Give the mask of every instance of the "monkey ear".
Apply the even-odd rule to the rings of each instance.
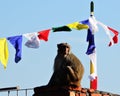
[[[59,48],[59,45],[61,44],[57,44],[57,48]]]
[[[61,44],[57,44],[57,48],[60,49],[62,44],[60,43]]]
[[[68,44],[66,41],[65,44]]]
[[[57,43],[57,48],[59,48],[65,43],[59,43],[58,45]]]

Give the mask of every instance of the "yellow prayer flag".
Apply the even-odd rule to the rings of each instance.
[[[78,22],[73,22],[75,23],[68,24],[66,25],[70,28],[77,29],[77,30],[88,29],[90,27],[88,25],[82,24]]]
[[[94,73],[95,72],[94,68],[94,64],[90,61],[90,74]]]
[[[8,44],[6,38],[0,38],[0,60],[5,69],[6,69],[8,61],[9,53],[8,48]]]

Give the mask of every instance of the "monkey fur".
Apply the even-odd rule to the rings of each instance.
[[[70,45],[69,45],[66,43],[59,43],[61,44],[57,44],[57,49],[58,47],[56,58],[55,56],[53,71],[54,71],[52,76],[48,84],[48,86],[69,86],[80,87],[81,85],[81,80],[83,76],[84,72],[84,68],[82,64],[78,58],[71,52]]]

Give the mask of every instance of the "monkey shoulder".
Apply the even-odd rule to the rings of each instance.
[[[72,53],[70,53],[70,55],[68,57],[73,63],[78,64],[82,64],[80,60],[77,56]]]
[[[57,55],[54,60],[54,66],[53,67],[54,71],[57,70],[58,70],[62,67],[61,66],[64,61],[64,56],[58,55]]]

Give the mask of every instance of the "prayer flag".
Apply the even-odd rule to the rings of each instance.
[[[90,26],[93,34],[95,34],[93,33],[98,31],[97,21],[94,16],[90,16],[89,19]]]
[[[90,27],[88,25],[79,23],[80,22],[75,22],[73,23],[67,25],[67,26],[72,29],[80,30],[84,29],[88,29]]]
[[[90,19],[88,19],[80,22],[83,24],[87,24],[89,27],[87,35],[87,42],[89,43],[88,46],[86,54],[89,56],[90,60],[90,77],[89,75],[90,81],[90,87],[91,89],[95,89],[96,90],[98,85],[97,84],[98,80],[97,82],[97,66],[96,62],[97,64],[96,60],[96,56],[97,58],[96,53],[96,49],[94,39],[94,32],[96,31],[95,26],[97,26],[92,23],[94,22],[91,23]]]
[[[88,29],[87,40],[89,44],[88,45],[87,52],[86,53],[87,55],[92,54],[95,48],[94,36],[91,31],[92,30]]]
[[[24,44],[29,48],[39,48],[40,43],[39,45],[39,43],[40,41],[37,35],[37,31],[36,33],[31,33],[23,34],[23,36],[24,36],[29,40]]]
[[[86,41],[89,43],[88,46],[86,54],[88,54],[86,55],[92,54],[95,48],[94,35],[92,32],[92,26],[89,20],[89,19],[85,20],[80,22],[83,24],[85,24],[89,26],[88,32],[87,33],[87,37]]]
[[[6,38],[0,38],[0,60],[5,69],[6,69],[8,61],[9,53],[8,48],[8,44]]]
[[[103,26],[103,28],[108,36],[110,40],[111,44],[113,44],[113,40],[109,30],[107,26],[104,24],[98,21],[98,23],[102,28]]]
[[[94,49],[93,53],[88,55],[90,59],[90,77],[89,75],[90,81],[90,88],[95,89],[97,89],[98,84],[96,83],[98,82],[97,79],[98,79],[97,74],[97,62],[96,64],[97,61],[96,50]]]
[[[113,32],[114,35],[112,39],[113,39],[113,43],[115,44],[118,43],[118,36],[119,32],[116,30],[110,27],[107,28],[112,32]],[[109,45],[110,47],[112,44],[112,42],[110,42]]]
[[[15,62],[17,63],[21,60],[22,48],[22,35],[18,35],[20,36],[14,36],[6,38],[9,40],[9,41],[14,47],[16,51],[15,58]]]
[[[51,29],[46,29],[48,30],[39,31],[38,34],[38,38],[41,40],[48,41],[49,34]]]
[[[67,26],[62,26],[60,27],[54,27],[52,28],[53,32],[66,31],[73,31]]]

